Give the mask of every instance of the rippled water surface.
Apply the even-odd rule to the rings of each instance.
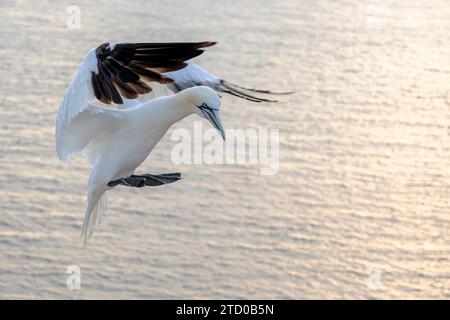
[[[450,298],[450,218],[449,205],[450,5],[447,1],[403,0],[367,1],[345,0],[255,1],[172,1],[33,1],[4,1],[0,5],[0,298],[305,298]],[[103,42],[188,41],[214,40],[220,43],[196,60],[210,71],[234,82],[279,90],[297,89],[297,93],[278,104],[255,104],[227,96],[222,105],[222,119],[226,128],[269,128],[280,129],[280,170],[276,176],[261,176],[257,165],[175,165],[169,160],[174,143],[169,132],[139,170],[143,172],[183,172],[184,180],[161,188],[136,189],[118,188],[109,193],[109,207],[102,224],[85,249],[79,236],[85,205],[85,189],[90,167],[85,159],[76,157],[68,168],[56,159],[54,144],[54,120],[63,92],[87,50]],[[66,289],[66,267],[77,264],[82,271],[81,290]],[[67,5],[76,4],[81,10],[81,29],[67,29]],[[193,130],[193,116],[175,126]]]

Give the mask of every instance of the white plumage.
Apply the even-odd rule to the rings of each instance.
[[[133,175],[136,169],[146,158],[150,152],[174,123],[193,113],[197,113],[197,106],[205,103],[218,112],[221,100],[215,91],[206,87],[195,87],[183,91],[172,96],[158,98],[142,103],[137,107],[129,109],[117,110],[88,105],[71,120],[67,126],[63,127],[64,149],[68,156],[73,153],[85,152],[93,167],[88,184],[88,205],[83,225],[83,235],[85,239],[89,238],[98,222],[105,203],[104,192],[112,188],[107,185],[111,181]]]
[[[178,91],[177,87],[182,90],[193,86],[204,85],[212,88],[216,88],[220,86],[221,80],[217,77],[207,72],[207,71],[195,64],[188,60],[186,67],[180,70],[164,73],[169,77],[175,81],[175,84],[168,85],[174,92]]]
[[[159,185],[179,180],[179,174],[134,176],[135,171],[167,131],[171,125],[193,113],[205,118],[225,137],[219,114],[221,99],[217,92],[225,92],[254,102],[271,101],[263,98],[259,98],[242,91],[242,89],[256,92],[271,93],[267,91],[247,89],[227,83],[191,62],[187,60],[202,53],[199,49],[215,45],[213,41],[212,42],[184,43],[154,44],[148,43],[126,44],[105,44],[89,51],[67,89],[57,114],[56,125],[56,148],[58,157],[67,164],[71,155],[81,153],[87,156],[93,167],[88,182],[87,207],[82,229],[82,234],[85,241],[91,236],[95,226],[100,220],[106,205],[106,191],[119,183],[143,178],[146,185]],[[107,104],[115,103],[118,109],[107,108],[99,100]],[[144,80],[151,82],[151,88],[146,84]],[[132,186],[141,186],[140,182]]]
[[[66,90],[64,97],[57,114],[56,125],[56,148],[58,157],[66,163],[68,162],[71,153],[75,153],[78,151],[70,149],[70,144],[66,142],[70,138],[67,131],[72,120],[88,106],[88,102],[94,100],[94,95],[90,80],[91,72],[98,72],[97,67],[97,61],[95,53],[95,49],[91,49],[83,60],[73,79]]]
[[[193,113],[197,113],[203,116],[197,107],[205,103],[218,112],[221,100],[215,91],[206,87],[194,87],[171,96],[160,97],[146,101],[142,101],[137,99],[124,101],[127,108],[121,109],[110,109],[94,105],[94,97],[90,83],[90,73],[96,70],[95,50],[91,50],[81,64],[79,69],[67,90],[57,115],[56,126],[56,145],[58,157],[66,163],[72,154],[82,153],[86,155],[93,167],[88,183],[87,207],[82,229],[82,235],[86,241],[94,232],[94,226],[100,222],[101,214],[106,206],[106,191],[110,189],[108,182],[118,179],[131,176],[170,127],[174,123]]]

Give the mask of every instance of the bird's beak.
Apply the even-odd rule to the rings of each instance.
[[[225,140],[225,132],[221,122],[220,114],[219,110],[215,110],[207,107],[199,107],[202,113],[219,132],[224,140]]]

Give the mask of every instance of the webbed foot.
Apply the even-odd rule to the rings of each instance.
[[[126,178],[122,178],[115,180],[109,182],[107,186],[112,187],[119,185],[124,185],[130,187],[158,186],[175,182],[181,179],[181,173],[168,173],[166,174],[160,174],[156,175],[152,174],[134,175]]]

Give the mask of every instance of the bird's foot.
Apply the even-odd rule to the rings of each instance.
[[[109,187],[113,187],[119,185],[124,185],[130,187],[136,187],[153,186],[157,186],[161,185],[175,182],[181,179],[181,173],[168,173],[166,174],[161,174],[155,175],[151,174],[137,175],[133,175],[129,177],[125,178],[121,178],[116,180],[110,181],[108,184]]]
[[[136,178],[132,176],[131,176],[127,178],[122,178],[115,180],[109,182],[108,185],[110,187],[114,187],[118,185],[124,185],[130,187],[143,187],[145,186],[145,182],[146,180],[142,178]]]

